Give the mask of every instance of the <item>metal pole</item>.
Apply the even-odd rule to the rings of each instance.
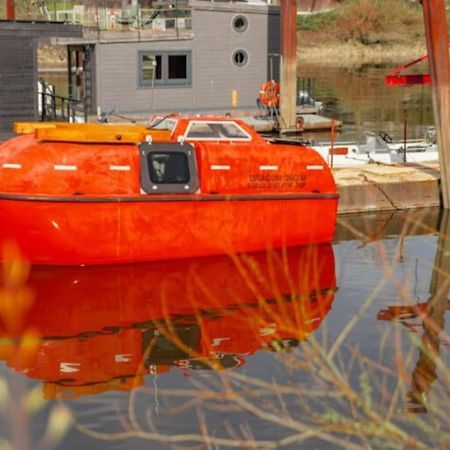
[[[335,121],[333,118],[331,121],[331,145],[329,150],[330,156],[330,162],[331,168],[333,168],[334,156],[334,152],[335,132]]]
[[[403,137],[404,141],[403,158],[403,162],[407,163],[406,162],[407,142],[407,104],[405,101],[404,106],[404,118]]]
[[[450,112],[449,85],[450,71],[448,47],[448,35],[446,19],[445,0],[422,0],[423,13],[425,28],[429,65],[432,83],[434,117],[436,126],[440,165],[442,195],[443,199],[443,208],[450,209],[450,128],[448,125],[450,122]]]
[[[297,50],[297,27],[296,23],[297,17],[297,7],[296,0],[281,0],[281,22],[282,64],[280,91],[280,102],[281,128],[290,129],[294,129],[296,125],[296,70],[297,60],[296,56]]]

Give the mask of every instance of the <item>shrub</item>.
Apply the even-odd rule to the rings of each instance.
[[[346,0],[341,8],[338,9],[334,23],[334,36],[340,40],[358,42],[362,44],[367,45],[378,43],[403,42],[414,39],[419,34],[423,33],[423,24],[422,13],[420,5],[404,0]]]
[[[327,12],[313,14],[301,15],[297,15],[297,30],[313,31],[317,31],[334,25],[337,15],[335,11],[331,11]]]

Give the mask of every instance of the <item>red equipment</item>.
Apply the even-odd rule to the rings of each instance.
[[[6,0],[6,13],[7,20],[13,21],[14,19],[15,21],[15,1],[13,0]]]
[[[408,85],[427,84],[431,84],[431,78],[430,74],[401,74],[401,72],[410,67],[428,59],[428,53],[415,60],[403,65],[397,67],[391,70],[390,74],[384,78],[387,85]],[[449,45],[450,48],[450,42]]]
[[[262,84],[259,94],[259,99],[264,105],[268,107],[272,107],[277,106],[279,102],[280,92],[280,85],[273,80],[266,82]]]

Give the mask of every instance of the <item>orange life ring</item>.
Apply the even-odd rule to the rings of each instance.
[[[278,83],[272,80],[266,82],[262,84],[259,94],[259,101],[266,106],[275,106],[279,103],[280,87]]]

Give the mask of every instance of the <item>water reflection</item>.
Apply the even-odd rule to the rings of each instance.
[[[11,267],[9,271],[15,281],[6,286],[14,291],[13,301],[4,302],[4,290],[0,292],[0,317],[13,310],[26,313],[11,315],[13,322],[1,322],[0,349],[0,426],[12,448],[35,449],[40,438],[46,438],[52,410],[63,405],[72,425],[61,443],[52,447],[60,449],[135,450],[180,445],[192,448],[287,448],[353,449],[372,448],[447,448],[450,438],[448,349],[449,323],[446,319],[450,281],[449,216],[438,209],[417,210],[340,216],[334,247],[300,248],[258,254],[114,267],[74,268],[33,268],[28,278]],[[41,410],[27,409],[30,400],[38,398]],[[15,400],[5,405],[5,384]],[[24,436],[29,436],[30,446],[14,444]],[[407,414],[408,410],[427,414]]]
[[[112,390],[127,391],[143,385],[145,375],[179,370],[183,372],[197,370],[222,370],[243,365],[248,357],[259,350],[278,351],[297,346],[317,329],[332,306],[336,287],[333,250],[330,244],[243,255],[213,257],[200,259],[120,266],[88,267],[32,267],[27,285],[33,296],[33,303],[13,329],[2,323],[1,357],[11,369],[43,382],[45,398],[69,398]],[[32,340],[27,352],[19,351],[19,343],[25,335]]]
[[[411,85],[407,87],[400,87],[386,86],[385,77],[396,64],[384,65],[368,65],[362,66],[358,69],[346,67],[325,67],[303,64],[298,69],[298,77],[311,77],[315,79],[315,99],[324,102],[324,108],[321,114],[344,121],[344,128],[338,132],[338,140],[353,140],[364,141],[364,133],[368,131],[375,132],[381,130],[385,131],[396,139],[402,139],[404,131],[404,122],[407,121],[407,138],[423,138],[427,127],[434,124],[431,91],[430,86],[424,85]],[[304,138],[319,140],[330,140],[330,132],[322,133],[305,133]]]
[[[408,411],[415,413],[422,413],[427,412],[428,397],[433,384],[437,377],[437,365],[439,358],[441,345],[450,345],[450,340],[445,333],[445,314],[450,308],[450,303],[448,299],[450,284],[450,211],[446,210],[441,212],[438,230],[438,241],[429,292],[429,297],[427,301],[410,304],[393,305],[378,312],[378,320],[384,320],[397,321],[405,326],[411,331],[421,335],[418,351],[419,355],[411,376],[411,385],[408,395],[410,404]]]

